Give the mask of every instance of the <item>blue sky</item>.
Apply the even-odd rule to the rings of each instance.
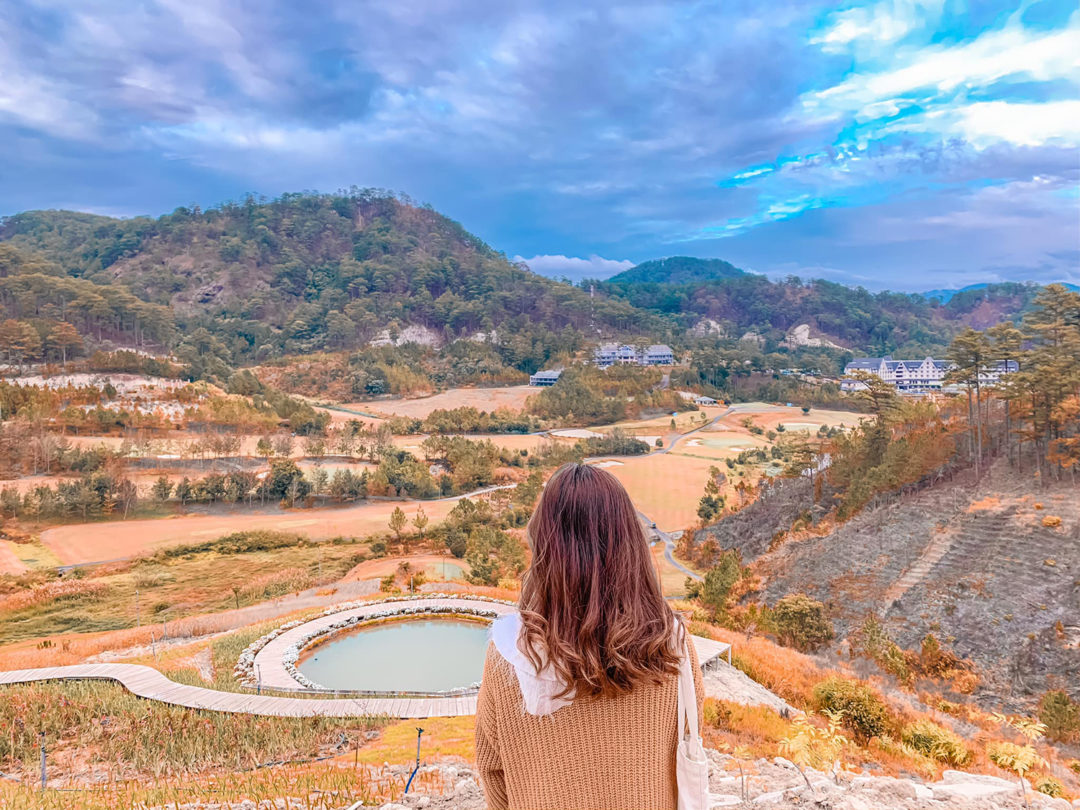
[[[32,208],[70,208],[123,216],[164,213],[180,205],[307,189],[331,191],[353,185],[391,188],[430,203],[506,253],[549,275],[604,277],[648,258],[680,254],[720,257],[760,273],[828,278],[869,287],[916,290],[999,280],[1080,281],[1080,19],[1074,0],[1010,3],[913,0],[850,4],[811,2],[587,2],[559,0],[450,0],[294,3],[199,0],[6,0],[0,17],[0,215]]]

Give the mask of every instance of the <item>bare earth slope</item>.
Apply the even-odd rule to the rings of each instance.
[[[975,662],[983,679],[980,697],[1020,708],[1048,688],[1063,688],[1080,697],[1080,560],[1080,490],[1061,484],[1038,490],[1030,478],[1013,475],[1000,465],[976,487],[968,480],[941,485],[894,505],[866,511],[827,536],[787,542],[758,558],[756,566],[764,581],[763,596],[770,605],[786,594],[804,592],[826,603],[840,640],[860,625],[871,611],[884,619],[891,636],[904,648],[916,648],[925,635],[932,632],[958,654]]]

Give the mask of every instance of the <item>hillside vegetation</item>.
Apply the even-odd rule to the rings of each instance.
[[[832,342],[856,354],[896,354],[900,356],[919,356],[944,350],[954,335],[969,325],[980,329],[1025,312],[1041,287],[1033,284],[1007,283],[958,292],[943,305],[918,295],[885,291],[876,293],[819,279],[805,281],[793,276],[775,283],[764,276],[745,273],[730,265],[717,271],[699,260],[676,258],[644,263],[598,285],[598,291],[624,299],[637,308],[675,317],[685,329],[708,319],[716,322],[728,339],[739,340],[749,331],[774,344],[782,340],[790,329],[804,323]]]
[[[8,217],[0,225],[0,238],[16,248],[0,266],[2,275],[33,275],[35,283],[57,286],[91,283],[101,295],[120,295],[133,307],[156,305],[155,313],[171,312],[184,335],[203,329],[214,339],[201,347],[236,363],[322,349],[359,347],[388,327],[390,340],[405,326],[426,327],[437,342],[497,330],[509,341],[542,342],[565,329],[580,330],[592,326],[649,328],[650,320],[621,300],[591,299],[584,291],[543,278],[513,264],[456,223],[430,209],[383,191],[353,189],[341,194],[287,194],[273,200],[248,199],[207,209],[181,208],[160,218],[119,219],[66,211],[31,211]],[[55,294],[35,290],[5,303],[11,317],[37,319]],[[143,330],[146,318],[124,312],[111,317],[118,328],[137,321]],[[164,326],[144,338],[165,345],[170,337]],[[65,318],[62,305],[58,313],[43,316]]]
[[[745,275],[745,271],[725,261],[718,259],[706,259],[682,256],[675,256],[647,261],[637,265],[610,278],[608,282],[614,284],[632,284],[655,283],[679,284],[708,281]]]

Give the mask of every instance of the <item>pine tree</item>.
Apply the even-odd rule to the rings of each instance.
[[[396,506],[389,519],[389,526],[394,532],[397,539],[401,540],[401,533],[407,521],[407,516],[400,506]]]
[[[417,530],[422,541],[424,537],[424,530],[429,523],[429,519],[421,504],[417,509],[416,515],[413,519],[412,524]]]
[[[956,367],[946,376],[949,381],[966,385],[969,405],[969,416],[972,415],[972,387],[975,393],[973,420],[976,435],[973,442],[976,476],[980,477],[983,445],[981,395],[981,379],[989,367],[992,350],[989,340],[986,335],[969,327],[954,339],[947,353],[947,358]]]

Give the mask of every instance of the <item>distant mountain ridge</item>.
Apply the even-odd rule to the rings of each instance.
[[[708,259],[684,256],[674,256],[643,262],[606,280],[610,284],[680,284],[734,278],[747,275],[745,271],[723,260],[714,258]]]
[[[967,285],[961,288],[938,289],[925,291],[918,294],[927,300],[936,299],[943,305],[948,303],[955,296],[962,293],[968,293],[981,290],[985,290],[991,287],[991,283],[984,282]],[[1072,291],[1080,291],[1080,285],[1073,284],[1068,282],[1060,282],[1063,286]]]

